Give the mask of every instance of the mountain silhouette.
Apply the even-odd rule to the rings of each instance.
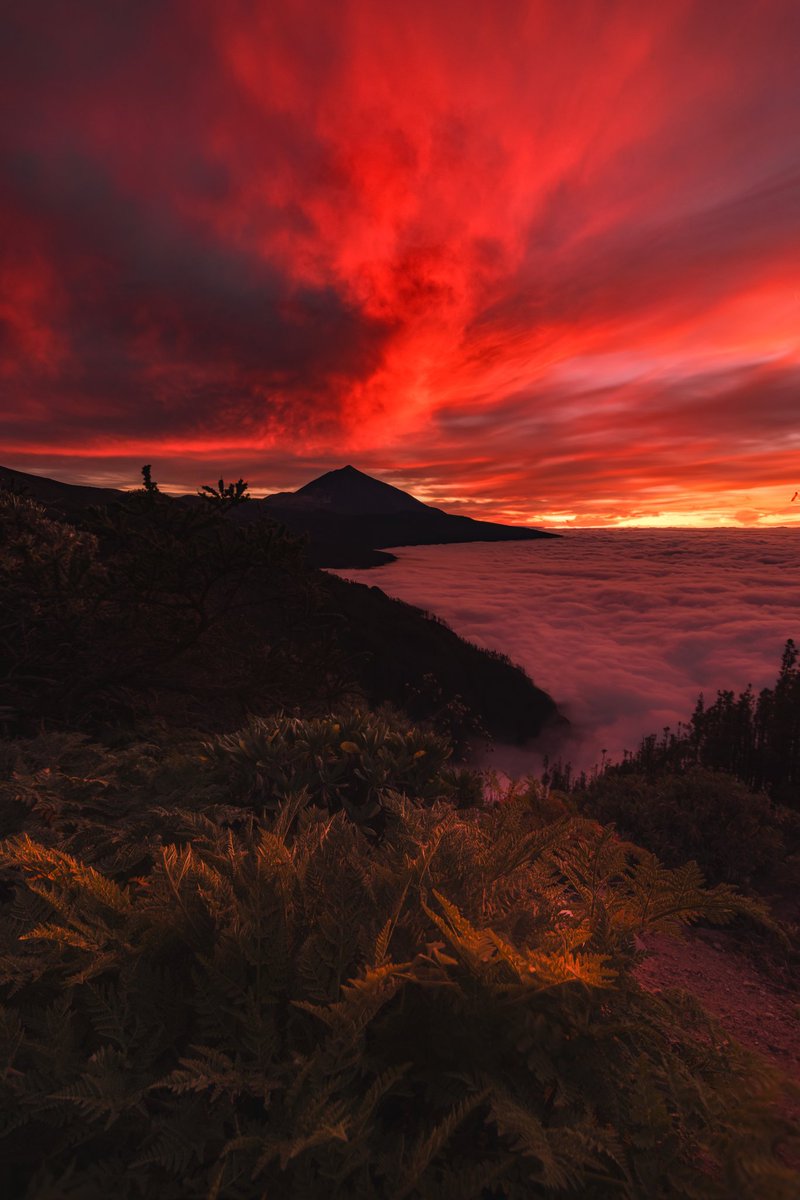
[[[264,502],[268,506],[318,509],[348,515],[382,515],[408,512],[435,511],[411,495],[396,487],[374,478],[350,465],[330,471],[311,481],[293,493],[280,493],[267,497]]]
[[[337,568],[378,566],[396,560],[385,548],[414,545],[531,540],[561,536],[529,527],[511,526],[451,514],[420,501],[408,493],[348,465],[319,476],[294,492],[275,493],[262,499],[253,499],[232,511],[232,519],[246,523],[266,515],[308,538],[307,560],[314,566]],[[78,521],[89,506],[107,504],[124,496],[121,490],[70,484],[0,467],[0,486],[18,488],[39,501],[54,515]],[[178,498],[185,504],[203,503],[194,495]]]
[[[103,506],[121,498],[124,493],[116,489],[84,485],[69,484],[45,477],[14,470],[0,466],[0,487],[16,490],[38,501],[54,516],[72,519],[82,514],[91,506]]]
[[[529,527],[511,526],[454,515],[425,504],[408,493],[348,465],[324,474],[293,493],[278,493],[240,509],[243,519],[252,518],[261,506],[288,527],[309,536],[309,558],[315,565],[334,568],[378,566],[396,559],[383,548],[416,545],[529,540],[559,536]]]

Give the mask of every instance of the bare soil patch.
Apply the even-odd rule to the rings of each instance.
[[[696,998],[727,1032],[743,1046],[759,1055],[785,1075],[787,1084],[781,1109],[788,1119],[800,1125],[800,993],[773,979],[738,949],[735,935],[726,931],[689,931],[682,939],[661,935],[647,935],[640,939],[640,946],[650,955],[637,969],[637,977],[644,988],[653,993],[674,988],[686,991]],[[787,1164],[800,1170],[800,1161],[795,1161],[795,1153],[788,1153]]]

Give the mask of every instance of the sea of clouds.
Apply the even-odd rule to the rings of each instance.
[[[506,653],[552,695],[573,725],[573,737],[564,745],[548,748],[587,770],[606,752],[611,759],[637,747],[642,736],[689,719],[699,693],[712,700],[718,689],[759,689],[774,683],[785,641],[791,636],[800,644],[800,535],[796,529],[764,530],[576,530],[561,538],[530,542],[398,548],[398,561],[383,568],[341,573],[438,614],[460,634],[481,645]],[[490,763],[513,774],[539,769],[540,753],[496,746]]]

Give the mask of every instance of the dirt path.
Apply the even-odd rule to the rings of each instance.
[[[735,937],[727,932],[690,932],[681,940],[660,935],[650,935],[642,939],[642,946],[652,955],[636,970],[639,981],[647,990],[655,992],[675,987],[694,995],[734,1038],[772,1063],[796,1084],[800,1086],[800,994],[792,994],[778,986],[750,960],[737,951]],[[789,1093],[785,1112],[795,1120],[800,1120],[800,1098]]]

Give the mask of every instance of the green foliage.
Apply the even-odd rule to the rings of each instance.
[[[673,864],[695,858],[709,879],[746,884],[773,876],[776,865],[786,861],[785,879],[796,873],[796,858],[800,845],[800,801],[797,790],[800,768],[800,674],[794,642],[786,643],[776,687],[763,690],[757,699],[749,688],[736,699],[731,691],[720,691],[714,704],[706,708],[701,696],[689,724],[644,738],[636,754],[626,753],[622,762],[603,762],[589,775],[573,776],[570,765],[547,763],[542,783],[567,797],[569,805],[604,822],[614,822],[621,832]]]
[[[784,847],[781,814],[764,793],[754,793],[731,775],[693,767],[683,773],[666,773],[650,777],[641,773],[606,771],[589,784],[584,792],[577,793],[582,809],[603,823],[614,822],[622,834],[650,849],[674,866],[688,859],[696,860],[710,879],[744,883],[779,860]]]
[[[550,789],[528,783],[481,807],[481,777],[449,767],[450,741],[387,712],[318,716],[351,690],[350,664],[360,653],[364,688],[375,697],[407,698],[463,736],[473,713],[489,713],[520,737],[553,713],[523,674],[405,606],[308,572],[299,543],[270,522],[249,521],[244,482],[207,489],[208,504],[163,496],[145,466],[142,488],[94,516],[85,532],[51,521],[41,507],[12,493],[0,494],[0,719],[11,729],[50,731],[0,746],[0,1092],[0,1146],[5,1195],[36,1200],[215,1197],[526,1200],[535,1196],[789,1200],[797,1182],[773,1152],[789,1129],[775,1114],[776,1080],[683,1000],[647,995],[636,984],[637,934],[764,912],[727,885],[707,888],[695,863],[671,867],[571,811]],[[702,802],[710,823],[724,797],[691,775],[663,786],[650,813],[645,797],[634,812],[653,845],[677,810]],[[726,831],[753,840],[745,793],[729,802]],[[138,739],[106,724],[128,708]],[[599,780],[611,816],[617,802],[611,775]],[[791,694],[796,664],[789,653],[783,673]],[[176,715],[203,731],[176,734]],[[104,729],[102,744],[73,729]]]
[[[459,775],[444,771],[452,750],[446,739],[413,726],[391,713],[377,714],[357,710],[337,718],[252,718],[246,727],[234,734],[221,736],[208,746],[209,755],[222,766],[239,802],[259,808],[279,806],[285,794],[303,792],[314,802],[333,812],[343,808],[351,817],[363,823],[374,822],[381,812],[385,794],[400,791],[413,800],[430,801],[458,788]]]
[[[50,733],[26,740],[0,743],[0,837],[24,831],[121,878],[147,868],[166,837],[187,837],[186,812],[192,816],[213,811],[217,817],[224,812],[230,789],[210,771],[199,734],[178,736],[155,728],[152,739],[108,747],[71,732]]]
[[[22,832],[3,843],[2,865],[14,892],[0,929],[0,1052],[6,1068],[0,1086],[0,1156],[6,1165],[8,1196],[102,1198],[389,1197],[511,1200],[542,1196],[790,1200],[797,1180],[772,1153],[785,1128],[770,1107],[775,1082],[698,1014],[675,999],[648,996],[634,982],[637,932],[673,929],[699,917],[723,920],[755,907],[729,887],[705,888],[696,866],[670,870],[591,822],[567,818],[542,826],[524,799],[465,812],[437,800],[422,807],[380,785],[386,827],[377,845],[344,811],[329,813],[295,789],[314,754],[324,759],[334,736],[358,747],[347,753],[377,773],[394,760],[413,787],[415,767],[437,752],[435,739],[408,739],[397,726],[356,715],[339,729],[275,722],[272,732],[255,725],[239,758],[231,745],[219,751],[237,786],[264,762],[263,791],[280,804],[257,815],[213,792],[193,807],[164,799],[185,789],[195,756],[189,747],[162,766],[157,746],[113,752],[63,737],[47,822],[42,744],[28,746],[15,783],[38,828],[36,841]],[[95,816],[65,844],[66,821],[77,821],[79,799]],[[144,815],[124,794],[140,798],[148,785],[154,794]],[[117,818],[104,824],[96,810],[115,803]],[[344,774],[332,791],[359,777]]]

